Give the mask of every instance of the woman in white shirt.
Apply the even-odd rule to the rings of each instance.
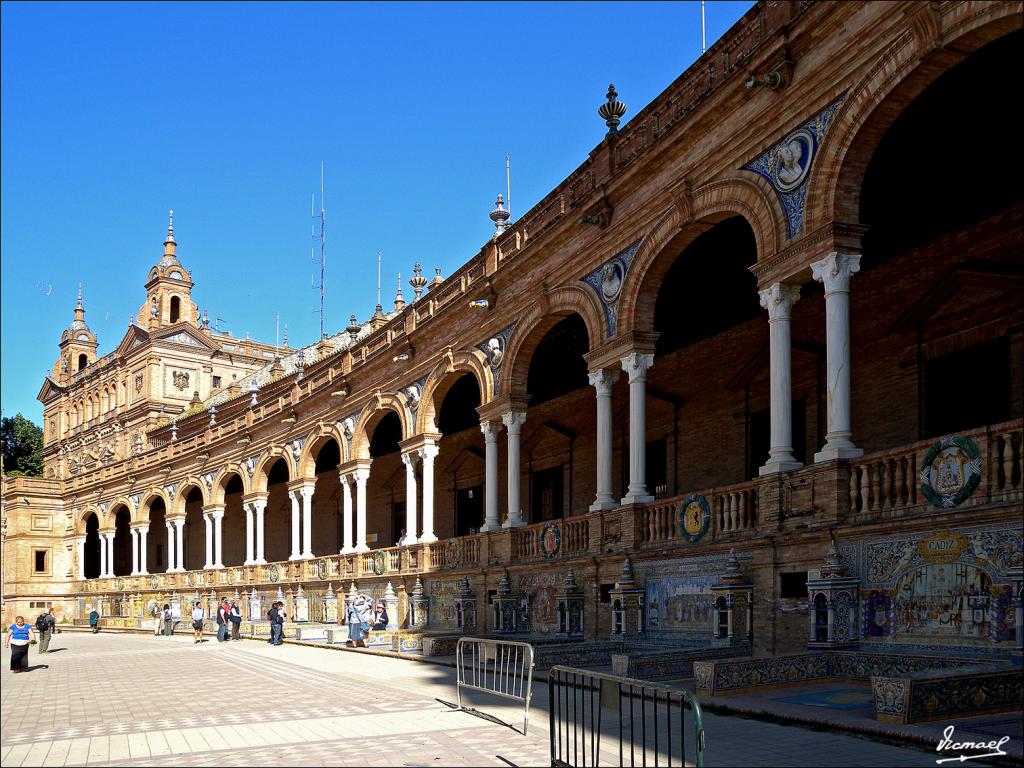
[[[198,644],[203,642],[203,633],[205,618],[205,612],[200,601],[194,602],[194,608],[191,615],[193,624],[194,636],[194,643]]]

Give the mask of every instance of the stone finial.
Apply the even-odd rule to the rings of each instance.
[[[301,583],[300,583],[297,590],[296,595],[297,597],[301,597],[305,594],[304,593]]]
[[[599,116],[603,119],[608,127],[608,135],[613,135],[617,133],[621,118],[623,117],[627,110],[627,105],[623,102],[617,100],[617,93],[613,84],[610,84],[606,96],[607,102],[599,107],[598,112]]]
[[[497,595],[507,595],[511,594],[511,585],[509,575],[506,569],[503,574],[497,587]]]
[[[354,343],[360,331],[360,326],[354,313],[350,317],[350,323],[346,330]]]
[[[460,585],[460,596],[465,597],[469,597],[473,596],[473,592],[468,575],[461,580]]]
[[[563,592],[579,592],[579,587],[575,578],[574,570],[570,567],[563,581]]]
[[[174,237],[173,218],[173,209],[169,214],[169,221],[166,238],[164,242],[164,257],[161,261],[161,264],[169,264],[176,261],[176,242]]]
[[[442,276],[440,267],[435,267],[435,276],[430,282],[428,286],[428,290],[433,290],[445,280]]]
[[[397,289],[394,304],[395,310],[399,311],[403,309],[405,305],[404,297],[402,293],[401,278],[401,274],[398,272]]]
[[[510,216],[509,212],[504,209],[505,204],[502,195],[498,194],[495,205],[496,207],[489,213],[489,217],[494,224],[495,230],[494,237],[501,235],[506,230]]]
[[[327,590],[325,594],[325,598],[328,599],[334,598],[335,596],[332,583],[329,582]]]
[[[624,561],[619,579],[615,582],[615,589],[631,589],[635,587],[635,578],[630,558],[627,557]]]
[[[388,581],[386,586],[384,595],[385,599],[394,598],[396,597],[393,586],[391,581]]]
[[[822,578],[834,578],[846,576],[847,572],[847,568],[841,561],[834,539],[831,539],[830,544],[824,558],[824,563],[819,572]]]
[[[350,585],[349,593],[349,597],[355,597],[358,592],[355,580],[353,580]]]
[[[722,583],[726,585],[735,584],[740,584],[744,582],[744,578],[737,555],[732,547],[729,552],[726,566],[726,570],[722,578]]]
[[[422,597],[424,594],[424,587],[420,577],[418,575],[413,589],[412,595],[416,597]]]
[[[236,588],[233,595],[233,600],[238,601],[241,599],[241,595],[240,595],[238,590],[237,587]]]
[[[275,599],[282,602],[285,600],[285,596],[282,590],[282,586],[279,586],[276,594]]]
[[[408,281],[413,288],[415,297],[414,300],[419,299],[428,280],[422,275],[422,270],[419,262],[415,262],[413,270],[413,277]]]

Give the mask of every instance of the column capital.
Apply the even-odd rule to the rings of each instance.
[[[416,451],[424,445],[438,443],[443,435],[429,432],[415,435],[405,440],[399,442],[399,449],[404,453],[412,453]]]
[[[400,456],[403,464],[406,467],[407,471],[413,471],[419,458],[418,451],[414,449],[409,451],[402,452]]]
[[[418,454],[422,460],[430,459],[432,461],[439,453],[439,446],[432,444],[425,444],[417,450]]]
[[[300,498],[308,499],[314,495],[315,489],[315,485],[304,480],[293,485],[289,484],[288,490],[290,495],[296,500]]]
[[[264,493],[254,493],[243,496],[242,501],[244,505],[248,505],[252,504],[261,503],[265,506],[267,501],[268,495]]]
[[[618,376],[618,372],[607,368],[600,368],[588,373],[588,378],[589,384],[596,388],[598,396],[606,396],[611,394],[614,383]]]
[[[850,278],[860,270],[860,262],[861,256],[857,254],[843,254],[836,252],[831,252],[824,258],[810,264],[812,275],[814,279],[824,284],[826,296],[835,293],[848,293]]]
[[[485,438],[485,442],[496,442],[502,429],[502,422],[489,420],[480,422],[480,429]]]
[[[224,512],[224,505],[210,504],[203,507],[204,514],[209,514],[214,517],[223,516]]]
[[[518,433],[521,429],[527,418],[527,413],[524,411],[510,411],[503,414],[501,419],[509,433]]]
[[[799,285],[780,283],[775,283],[768,287],[758,292],[761,306],[768,310],[770,322],[789,319],[793,305],[800,299],[801,288]]]
[[[620,359],[622,370],[626,371],[629,379],[629,384],[645,381],[647,372],[654,362],[654,357],[653,353],[634,351]]]
[[[370,475],[370,466],[360,466],[351,473],[354,477],[357,485],[365,485]]]

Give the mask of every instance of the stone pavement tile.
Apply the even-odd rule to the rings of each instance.
[[[41,764],[45,766],[63,766],[65,763],[72,744],[71,740],[59,740],[51,743],[50,748],[45,759]]]
[[[145,734],[147,741],[150,755],[157,756],[169,754],[171,751],[164,734],[158,731],[152,731]]]
[[[26,756],[33,747],[29,744],[20,744],[11,748],[4,759],[4,766],[21,766]]]
[[[150,753],[146,736],[144,733],[136,733],[128,735],[128,744],[131,757],[135,759],[149,757]]]
[[[88,760],[89,763],[106,762],[110,759],[109,754],[109,737],[105,736],[95,737],[90,739]]]

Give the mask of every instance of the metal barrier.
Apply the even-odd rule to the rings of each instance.
[[[465,711],[476,711],[471,707],[463,707],[462,688],[492,693],[500,697],[524,701],[524,716],[523,735],[527,732],[529,711],[532,694],[532,678],[534,662],[533,648],[530,644],[522,642],[463,637],[458,640],[456,651],[458,708]]]
[[[548,680],[551,766],[558,768],[579,768],[599,765],[602,740],[608,750],[618,746],[618,766],[682,766],[686,765],[685,712],[687,705],[693,712],[695,740],[692,764],[702,768],[705,740],[700,705],[690,692],[647,683],[639,680],[555,665],[550,670]],[[617,714],[617,725],[614,717],[603,723],[602,713],[605,708]]]

